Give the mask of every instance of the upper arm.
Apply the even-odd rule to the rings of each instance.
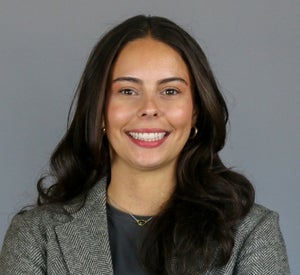
[[[259,222],[250,233],[244,243],[239,253],[236,266],[236,274],[252,274],[277,275],[275,274],[285,275],[290,274],[288,263],[286,250],[282,234],[279,227],[278,214],[269,211]]]
[[[2,249],[0,255],[0,274],[10,275],[11,274],[17,275],[18,274],[45,274],[45,252],[43,248],[43,244],[44,240],[41,232],[38,227],[39,226],[34,225],[34,221],[30,222],[25,220],[22,213],[14,217],[8,230],[5,237]]]

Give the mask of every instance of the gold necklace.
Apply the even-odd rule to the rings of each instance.
[[[122,210],[126,213],[130,215],[133,220],[137,223],[137,225],[141,227],[148,223],[151,219],[152,221],[153,216],[152,216],[147,219],[139,219],[134,216],[134,215],[124,208],[119,205],[113,200],[108,196],[107,198],[109,203],[114,205],[118,208]]]

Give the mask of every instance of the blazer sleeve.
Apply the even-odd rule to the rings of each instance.
[[[279,225],[279,217],[277,213],[270,211],[265,215],[263,216],[250,233],[243,244],[238,257],[236,268],[234,274],[249,274],[280,275],[289,275],[290,273],[285,245]]]
[[[46,274],[45,259],[45,251],[42,249],[44,241],[43,236],[39,230],[34,228],[23,216],[23,214],[19,214],[14,217],[6,234],[0,255],[0,275],[11,275],[36,274],[34,275]]]

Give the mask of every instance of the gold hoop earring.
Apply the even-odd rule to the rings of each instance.
[[[193,129],[193,133],[190,135],[190,139],[193,139],[197,136],[198,130],[196,126],[194,126],[190,129]],[[191,131],[192,133],[192,130]]]

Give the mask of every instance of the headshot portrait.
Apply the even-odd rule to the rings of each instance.
[[[5,2],[2,16],[4,44],[0,48],[2,78],[0,86],[4,94],[1,104],[2,128],[1,140],[2,154],[0,274],[193,274],[294,274],[300,267],[296,260],[299,250],[296,234],[300,226],[297,217],[297,182],[300,138],[299,111],[300,90],[296,85],[300,37],[296,26],[298,5],[291,1],[284,4],[277,2],[270,7],[265,3],[212,3],[207,1],[180,3],[159,3],[155,6],[145,2],[137,4],[131,0],[126,3],[82,2],[29,3],[29,7],[15,11],[13,2]]]

